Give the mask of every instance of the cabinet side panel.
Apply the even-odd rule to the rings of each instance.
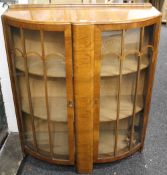
[[[142,135],[141,140],[142,146],[141,151],[143,150],[144,144],[146,133],[147,126],[148,122],[148,117],[150,109],[151,101],[152,92],[154,80],[154,76],[157,62],[158,50],[159,41],[160,37],[161,20],[161,18],[159,18],[159,22],[156,23],[158,24],[155,24],[153,36],[153,45],[154,49],[153,52],[152,63],[151,63],[149,72],[147,82],[148,82],[148,86],[146,90],[145,108],[144,112],[144,116],[143,127],[141,135]]]
[[[74,68],[74,82],[75,104],[75,109],[76,143],[76,153],[77,169],[79,173],[91,173],[93,166],[93,78],[94,56],[94,25],[87,25],[81,26],[77,25],[73,27],[73,36]]]

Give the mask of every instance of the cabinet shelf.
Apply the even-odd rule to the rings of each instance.
[[[51,121],[62,122],[67,122],[67,102],[65,97],[50,97],[48,98],[49,108],[50,119]],[[47,120],[47,113],[46,102],[44,97],[35,97],[37,98],[32,98],[32,103],[34,116],[41,119]],[[22,111],[28,114],[30,114],[29,103],[28,98],[22,98]]]
[[[113,121],[116,120],[117,112],[117,100],[115,96],[103,96],[101,97],[100,106],[101,104],[100,111],[100,121],[103,122]],[[120,102],[120,110],[119,119],[123,119],[128,117],[132,115],[133,109],[133,105],[134,105],[133,101],[134,101],[131,96],[122,96]],[[137,98],[136,109],[136,113],[140,112],[143,108],[143,101],[142,96],[138,96]]]
[[[99,147],[99,154],[106,154],[113,153],[115,144],[114,145],[115,134],[109,131],[103,131],[100,133],[102,136],[100,140]],[[126,131],[125,129],[125,133],[122,133],[118,135],[118,148],[116,149],[121,150],[125,149],[128,146],[128,142],[126,141],[127,137]]]
[[[68,132],[67,123],[61,122],[51,122],[51,126],[50,127],[52,131],[51,133],[52,139],[52,141],[53,151],[55,155],[62,155],[66,156],[69,154],[68,147]],[[38,146],[42,153],[49,154],[50,152],[49,142],[48,127],[48,123],[46,120],[42,120],[38,118],[35,117],[34,120],[36,132],[36,137]],[[29,131],[24,133],[26,138],[27,138],[26,141],[29,146],[33,147],[32,145],[33,143],[31,129],[32,128],[31,123],[31,118],[25,113],[24,112],[25,126],[28,130]]]
[[[54,132],[54,137],[57,139],[54,139],[53,144],[54,145],[53,148],[53,152],[58,154],[60,156],[67,156],[69,154],[68,147],[68,139],[67,141],[68,132],[66,131],[64,131],[59,132]],[[40,149],[42,153],[45,152],[45,154],[49,154],[50,152],[50,147],[48,146],[49,144],[48,137],[48,133],[44,132],[46,133],[39,132],[41,133],[36,133],[36,135],[37,139],[38,137],[37,142],[40,143]],[[31,137],[29,140],[27,137],[27,141],[26,141],[28,145],[29,145],[33,144],[31,142]]]
[[[114,152],[115,142],[115,136],[116,122],[108,122],[106,123],[100,123],[100,128],[99,147],[99,155],[106,154],[111,154]],[[124,119],[119,122],[118,129],[118,134],[117,147],[117,151],[120,152],[124,150],[129,148],[129,143],[130,139],[131,129],[130,124],[131,116],[129,117]],[[139,136],[138,129],[135,129],[133,135],[133,144],[136,144],[139,139]],[[139,126],[140,120],[140,113],[138,113],[135,117],[134,124],[135,126]]]
[[[66,131],[60,131],[58,132],[54,132],[53,134],[56,139],[54,139],[52,145],[53,143],[53,152],[58,154],[59,155],[67,155],[69,154],[68,147],[68,132]],[[40,147],[41,151],[44,151],[50,153],[50,149],[48,145],[49,145],[48,137],[48,133],[46,132],[39,132],[41,133],[36,133],[37,141],[39,144],[40,142]]]
[[[118,57],[113,57],[113,54],[106,54],[108,55],[103,55],[101,69],[101,76],[118,76],[119,74],[119,66],[120,62]],[[132,55],[128,55],[123,62],[122,74],[127,74],[137,72],[137,68],[138,60],[136,55],[134,54],[130,54]],[[145,55],[143,56],[141,60],[140,70],[147,68],[149,65],[149,60],[147,56]]]
[[[66,77],[65,63],[64,60],[60,56],[56,55],[52,55],[45,60],[46,68],[47,77],[52,77],[50,78],[58,77],[62,78]],[[40,76],[44,76],[43,63],[42,59],[39,57],[29,56],[31,57],[27,57],[27,61],[29,74]],[[25,72],[24,62],[24,58],[20,56],[20,57],[17,56],[15,60],[16,60],[15,64],[17,69],[23,72]]]

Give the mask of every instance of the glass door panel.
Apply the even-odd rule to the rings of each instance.
[[[119,69],[120,61],[119,57],[121,53],[121,31],[110,31],[108,32],[102,32],[102,40],[101,57],[100,64],[101,62],[100,73],[100,121],[99,142],[99,147],[98,149],[99,157],[113,156],[114,154],[114,147],[116,138],[115,135],[115,123],[117,116],[117,91],[119,87],[119,80],[117,77],[119,74]]]
[[[42,155],[54,158],[55,159],[62,159],[69,160],[69,138],[68,123],[67,100],[68,102],[67,95],[66,81],[67,83],[66,74],[66,66],[65,35],[63,31],[58,32],[54,31],[40,31],[34,30],[20,29],[12,27],[11,30],[13,38],[14,58],[14,62],[16,77],[17,85],[19,93],[20,105],[20,109],[23,121],[24,136],[24,140],[27,146]]]
[[[136,99],[141,99],[143,104],[143,109],[141,112],[136,114],[136,119],[134,122],[134,127],[132,131],[132,141],[133,139],[132,147],[140,143],[141,141],[143,125],[145,107],[144,104],[145,106],[146,97],[148,89],[148,79],[150,75],[150,69],[149,69],[152,63],[153,54],[154,48],[154,44],[153,42],[154,38],[152,37],[154,34],[154,25],[150,25],[152,26],[147,26],[142,29],[141,30],[141,35],[143,35],[143,40],[141,48],[141,55],[139,63],[140,71],[138,76],[139,81],[136,95]],[[147,58],[147,66],[145,69],[141,69],[143,61],[144,60],[146,60]]]
[[[150,32],[154,30],[152,26],[147,27],[134,29],[115,31],[105,31],[101,33],[101,51],[100,70],[100,90],[100,101],[99,105],[100,109],[99,114],[99,134],[98,157],[103,158],[115,156],[120,155],[124,153],[129,151],[139,144],[141,139],[141,134],[143,122],[143,114],[145,102],[145,98],[147,86],[147,80],[149,69],[149,65],[151,64],[153,44],[151,40]]]

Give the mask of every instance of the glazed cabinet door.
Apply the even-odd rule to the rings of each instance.
[[[149,106],[155,66],[158,38],[159,25],[150,24],[150,25],[144,27],[120,29],[118,27],[114,31],[114,27],[98,25],[95,29],[95,68],[94,95],[95,99],[94,120],[94,162],[106,162],[122,158],[128,155],[142,147],[145,131]]]
[[[24,144],[24,151],[49,161],[59,163],[73,164],[74,160],[74,136],[73,129],[74,115],[73,92],[73,83],[71,37],[71,26],[67,24],[68,25],[60,25],[56,27],[56,25],[49,27],[40,26],[39,29],[27,27],[29,28],[6,25],[7,33],[8,47],[10,48],[9,53],[9,60],[14,87],[14,95],[17,100],[15,103],[17,103],[16,107],[18,112],[21,128],[22,140]]]

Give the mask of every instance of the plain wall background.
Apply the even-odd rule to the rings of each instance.
[[[6,115],[7,119],[9,132],[18,132],[17,122],[16,119],[15,110],[13,102],[13,97],[11,87],[10,79],[9,75],[9,71],[8,67],[6,54],[5,47],[3,32],[1,17],[5,10],[6,9],[2,7],[2,3],[0,3],[0,78],[2,90],[3,97],[5,108]],[[28,0],[20,0],[17,2],[22,3],[28,3]]]
[[[6,115],[8,124],[9,132],[16,132],[18,131],[15,112],[13,101],[13,98],[11,89],[11,85],[9,76],[9,72],[8,67],[6,54],[4,40],[2,24],[1,17],[0,20],[0,78],[2,90],[3,97],[5,108]],[[0,3],[0,16],[2,15],[5,10],[6,9],[2,7],[2,3]]]

